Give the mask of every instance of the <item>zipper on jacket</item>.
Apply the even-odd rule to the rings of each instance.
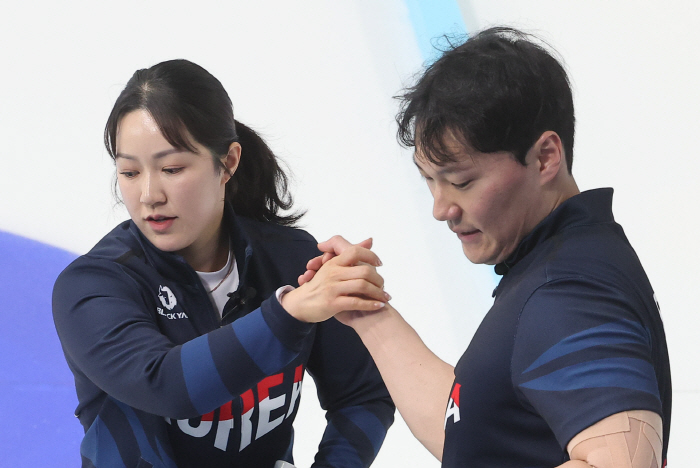
[[[224,309],[221,320],[221,325],[223,326],[229,318],[235,315],[244,315],[239,313],[245,311],[249,307],[245,307],[248,302],[256,296],[257,290],[252,287],[239,287],[239,289],[232,293],[228,293],[229,299],[224,307]]]

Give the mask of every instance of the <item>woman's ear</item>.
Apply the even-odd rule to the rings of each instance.
[[[236,171],[239,165],[241,156],[242,149],[241,145],[237,142],[233,142],[229,147],[228,152],[222,161],[227,169],[224,180],[224,182],[228,182],[230,178]]]

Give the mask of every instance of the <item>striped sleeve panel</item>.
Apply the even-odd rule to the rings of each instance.
[[[187,393],[194,408],[201,414],[207,413],[229,401],[268,375],[278,372],[294,360],[302,349],[304,340],[314,325],[297,321],[284,310],[274,296],[262,303],[260,308],[224,327],[211,333],[199,337],[181,346],[181,362]]]
[[[636,317],[634,301],[612,286],[583,279],[573,278],[548,284],[532,295],[521,314],[513,353],[511,375],[514,384],[523,397],[547,422],[562,447],[581,430],[610,415],[626,410],[645,410],[661,413],[661,402],[656,372],[652,362],[652,344],[650,332]]]
[[[369,467],[374,460],[384,440],[387,431],[394,419],[386,420],[386,411],[372,404],[345,407],[328,415],[328,424],[315,459],[314,468],[327,467]]]

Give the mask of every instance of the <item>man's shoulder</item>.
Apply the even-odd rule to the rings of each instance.
[[[546,334],[551,335],[554,328],[561,327],[563,335],[573,331],[569,329],[588,328],[625,319],[631,323],[647,323],[648,316],[656,312],[654,294],[646,274],[633,249],[618,226],[606,223],[576,227],[551,238],[543,247],[538,256],[521,275],[521,281],[515,287],[522,288],[519,295],[519,329],[527,329],[535,335],[541,330],[547,330]],[[530,327],[523,326],[533,320],[537,325]]]
[[[497,291],[498,296],[506,296],[500,302],[504,307],[520,309],[537,302],[540,308],[560,308],[564,305],[589,304],[609,300],[616,304],[621,301],[634,308],[648,308],[653,302],[653,292],[646,274],[634,250],[625,237],[620,226],[613,222],[576,226],[559,232],[539,245],[523,261],[507,274]]]
[[[544,269],[546,280],[551,281],[569,277],[586,278],[592,281],[601,281],[624,288],[629,286],[631,282],[648,281],[644,270],[635,251],[628,241],[619,225],[615,223],[602,223],[598,224],[580,226],[567,230],[554,237],[543,250],[540,261],[540,267]]]

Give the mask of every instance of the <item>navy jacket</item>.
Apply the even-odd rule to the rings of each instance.
[[[284,311],[273,294],[282,285],[295,284],[309,259],[319,254],[314,239],[305,231],[235,216],[229,207],[225,217],[239,271],[240,288],[231,294],[220,320],[196,273],[180,256],[156,249],[129,220],[119,225],[86,254],[69,265],[55,282],[53,298],[54,319],[69,367],[74,375],[79,403],[75,413],[86,430],[80,451],[84,467],[271,467],[278,458],[292,462],[293,423],[298,407],[304,369],[314,377],[322,407],[327,410],[328,423],[313,466],[370,466],[393,419],[394,407],[373,361],[353,330],[332,319],[319,325],[299,322]]]

